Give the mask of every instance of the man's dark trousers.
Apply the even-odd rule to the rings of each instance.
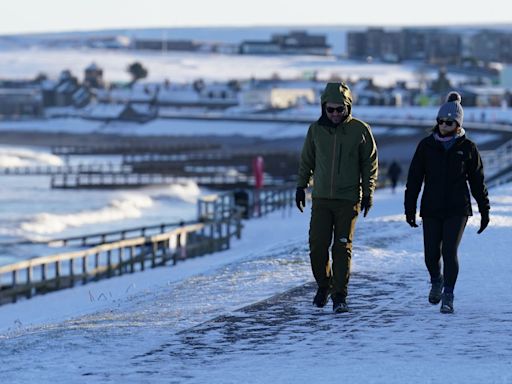
[[[313,201],[309,235],[310,253],[311,264],[314,277],[319,287],[327,287],[331,285],[333,294],[343,299],[347,297],[347,291],[350,275],[350,269],[352,250],[352,243],[357,217],[360,209],[359,204],[351,201],[338,199],[323,199],[315,198]],[[332,278],[329,264],[329,248],[332,243]]]

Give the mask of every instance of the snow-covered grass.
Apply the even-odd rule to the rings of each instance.
[[[386,189],[377,191],[370,216],[358,219],[349,296],[350,314],[332,315],[329,306],[319,311],[311,305],[314,288],[310,271],[307,244],[309,213],[301,214],[294,209],[246,222],[242,239],[234,242],[231,250],[169,266],[99,282],[0,307],[0,376],[8,382],[67,383],[71,382],[186,383],[266,383],[271,382],[308,383],[320,380],[360,383],[397,383],[449,381],[455,383],[509,383],[512,379],[512,302],[510,298],[512,266],[510,258],[512,215],[511,185],[491,190],[491,224],[483,234],[477,235],[479,215],[470,218],[459,252],[461,270],[455,293],[455,315],[441,315],[438,307],[427,304],[428,278],[423,262],[421,228],[410,229],[403,219],[402,191],[395,194]],[[253,307],[237,310],[277,294],[276,298]]]
[[[317,72],[320,79],[327,79],[334,75],[355,80],[361,78],[373,77],[375,83],[381,85],[389,85],[399,80],[416,82],[418,77],[416,66],[389,64],[371,64],[339,59],[332,57],[308,56],[270,56],[207,54],[172,52],[123,51],[88,49],[51,49],[34,47],[29,49],[0,50],[0,73],[7,78],[34,78],[40,73],[44,73],[53,79],[57,78],[62,70],[67,69],[81,78],[85,69],[93,62],[103,69],[105,79],[109,82],[129,82],[130,76],[126,69],[129,64],[139,60],[148,70],[147,82],[170,80],[177,83],[199,79],[222,81],[233,79],[268,78],[276,74],[283,79],[301,78],[303,74]],[[427,75],[434,77],[435,71]]]

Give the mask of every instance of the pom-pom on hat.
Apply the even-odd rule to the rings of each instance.
[[[461,105],[461,97],[459,93],[453,91],[448,94],[446,101],[440,108],[436,118],[441,119],[451,119],[456,121],[461,128],[463,121],[463,109]]]

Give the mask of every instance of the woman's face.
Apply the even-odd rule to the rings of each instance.
[[[457,130],[458,126],[457,122],[453,120],[449,119],[437,119],[438,124],[440,133],[444,136],[444,135],[448,135],[455,132]]]

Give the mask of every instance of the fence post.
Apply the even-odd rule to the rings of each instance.
[[[177,263],[178,258],[181,253],[181,233],[178,233],[176,236],[176,249],[173,256],[173,265],[176,265]]]
[[[225,223],[226,227],[226,249],[228,249],[230,248],[231,238],[231,230],[230,232],[231,225],[231,221],[232,219],[230,215]]]
[[[70,286],[73,287],[74,285],[74,259],[71,258],[69,261],[69,268]]]
[[[242,229],[242,221],[240,212],[236,212],[236,233],[237,239],[241,239]]]
[[[139,245],[139,253],[140,259],[141,271],[144,271],[145,269],[145,258],[146,256],[144,252],[144,245]]]
[[[97,251],[94,256],[94,277],[96,281],[99,280],[99,271],[98,273],[99,265],[99,254]]]
[[[32,281],[32,268],[30,265],[27,269],[26,274],[27,272],[27,286],[28,284],[27,298],[30,298],[32,295],[32,289],[31,285]]]
[[[56,287],[58,290],[61,286],[61,265],[60,261],[56,261],[55,264],[56,282]]]
[[[129,249],[130,268],[130,273],[134,273],[135,271],[134,254],[134,246],[131,246]]]
[[[112,259],[111,250],[108,250],[107,253],[107,276],[110,277],[111,277],[112,273]]]
[[[88,272],[87,261],[87,255],[82,258],[82,283],[86,285]]]
[[[124,269],[123,261],[124,247],[120,247],[118,250],[118,260],[119,268],[118,266],[119,274],[120,275],[124,274],[123,273],[123,267]]]
[[[157,244],[158,243],[154,242],[150,245],[152,245],[152,265],[151,263],[152,268],[155,268],[156,266],[156,262],[157,248]]]

